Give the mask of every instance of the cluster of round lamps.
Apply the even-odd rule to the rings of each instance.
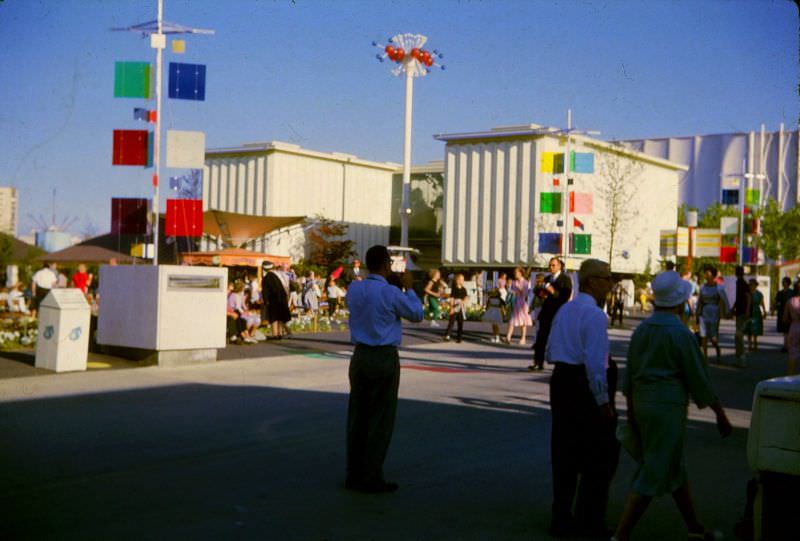
[[[430,51],[416,47],[407,52],[401,47],[396,46],[390,42],[383,50],[383,54],[377,54],[376,57],[380,62],[384,62],[386,58],[399,64],[409,61],[415,60],[427,68],[428,72],[433,65],[444,70],[446,66],[435,63],[436,59],[441,59],[445,56],[437,50]],[[373,46],[379,47],[378,42],[372,42]]]

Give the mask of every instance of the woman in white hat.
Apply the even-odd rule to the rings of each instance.
[[[655,313],[639,325],[632,336],[627,358],[627,368],[624,383],[628,421],[642,454],[636,458],[639,463],[625,507],[613,541],[628,541],[632,531],[654,497],[671,492],[687,527],[689,540],[707,540],[719,538],[719,533],[705,530],[697,518],[690,494],[683,451],[689,398],[693,398],[699,408],[709,406],[716,414],[717,427],[722,437],[727,437],[733,430],[712,388],[707,366],[693,334],[680,320],[684,304],[691,295],[692,286],[672,270],[657,275],[652,284]]]

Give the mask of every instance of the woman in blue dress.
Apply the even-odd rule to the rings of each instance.
[[[691,294],[692,286],[672,270],[657,275],[652,284],[655,313],[639,325],[632,336],[628,353],[624,389],[627,401],[627,421],[640,452],[636,458],[639,463],[623,513],[612,541],[628,541],[634,528],[654,497],[668,493],[672,495],[688,530],[688,540],[710,540],[718,538],[718,532],[706,531],[696,516],[690,493],[683,451],[689,398],[693,398],[699,408],[709,406],[716,414],[717,427],[722,437],[726,437],[733,431],[725,413],[713,391],[707,367],[693,334],[681,321],[683,306]]]

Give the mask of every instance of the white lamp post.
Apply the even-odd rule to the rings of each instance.
[[[405,33],[397,35],[389,39],[389,43],[383,48],[383,52],[375,56],[381,63],[387,59],[398,64],[391,72],[397,76],[405,73],[405,121],[403,163],[402,199],[400,211],[401,235],[400,246],[408,247],[408,220],[411,212],[409,199],[410,191],[411,145],[411,135],[413,96],[413,79],[430,73],[432,67],[437,67],[444,70],[445,66],[437,64],[434,60],[444,58],[436,49],[430,52],[422,48],[428,39],[425,35]],[[372,42],[373,46],[382,47],[376,42]]]

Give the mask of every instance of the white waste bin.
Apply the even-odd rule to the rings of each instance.
[[[39,317],[35,364],[36,368],[43,368],[57,372],[86,370],[90,329],[90,307],[81,290],[74,288],[68,289],[52,289],[39,305]]]
[[[758,483],[753,516],[753,538],[757,541],[762,539],[767,540],[797,539],[795,502],[800,486],[800,375],[773,379],[760,382],[755,390],[747,449],[748,461],[755,474]]]

